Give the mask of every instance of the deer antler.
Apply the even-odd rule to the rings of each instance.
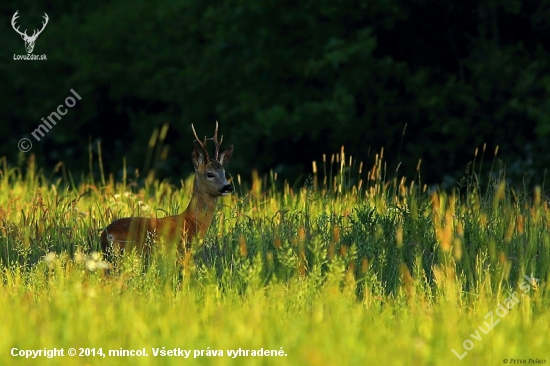
[[[208,152],[206,148],[206,142],[207,140],[205,135],[204,142],[203,142],[199,139],[192,123],[192,128],[195,138],[197,142],[205,153],[206,161],[210,160],[209,159],[209,155]]]
[[[34,31],[32,36],[31,37],[31,38],[35,37],[34,38],[38,37],[39,34],[43,31],[47,24],[49,20],[49,18],[45,12],[44,19],[45,17],[45,22],[42,22],[43,25],[41,30],[36,33],[36,36],[35,34],[36,30]]]
[[[13,16],[12,19],[11,24],[13,28],[16,32],[22,36],[28,37],[26,33],[26,29],[24,32],[19,31],[19,27],[18,25],[16,29],[16,20],[19,16],[18,13],[18,9]]]
[[[219,150],[223,141],[223,135],[222,135],[220,140],[219,143],[217,138],[218,130],[218,121],[216,121],[216,126],[215,133],[213,137],[208,139],[214,142],[216,146],[215,147],[215,160],[219,161],[218,160],[219,156]]]
[[[28,36],[26,32],[27,30],[26,28],[24,32],[19,31],[19,27],[18,25],[16,29],[16,20],[19,16],[18,13],[18,9],[12,18],[12,20],[11,25],[16,32],[27,39],[36,39],[38,36],[44,29],[48,23],[49,19],[49,18],[45,12],[44,19],[45,17],[45,22],[42,22],[42,29],[39,31],[34,30],[32,35]]]
[[[206,146],[206,142],[209,140],[214,142],[215,144],[215,154],[214,159],[219,162],[219,152],[221,145],[223,141],[223,134],[221,137],[220,141],[218,141],[218,123],[216,120],[216,127],[214,135],[212,138],[206,138],[206,135],[203,142],[199,139],[194,128],[193,123],[192,125],[192,129],[196,140],[205,153],[207,161],[210,160],[208,152]]]

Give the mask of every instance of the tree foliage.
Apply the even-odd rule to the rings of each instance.
[[[62,160],[74,171],[88,164],[88,143],[100,141],[107,171],[120,171],[124,155],[130,168],[145,168],[152,130],[166,124],[170,126],[164,143],[170,150],[155,166],[160,175],[178,177],[190,171],[191,122],[201,134],[210,134],[217,119],[226,141],[236,145],[233,172],[273,169],[291,180],[308,171],[312,160],[319,160],[323,153],[337,152],[343,144],[352,156],[366,161],[384,146],[386,159],[395,167],[400,161],[403,172],[411,177],[421,158],[424,181],[438,183],[446,177],[458,178],[476,149],[486,143],[489,157],[499,145],[499,156],[512,176],[526,173],[541,181],[550,159],[550,145],[543,143],[550,135],[549,2],[495,1],[376,0],[362,1],[271,1],[231,0],[208,2],[162,0],[157,2],[137,1],[86,2],[82,1],[23,2],[15,8],[7,3],[0,5],[3,30],[0,34],[5,53],[0,60],[0,106],[4,121],[0,126],[0,155],[16,161],[18,139],[27,135],[66,98],[73,87],[83,98],[41,142],[32,141],[37,159],[50,167]],[[25,54],[21,38],[8,27],[14,11],[19,10],[21,29],[38,27],[45,11],[51,20],[37,41],[34,54],[47,54],[48,61],[14,61],[11,54]]]

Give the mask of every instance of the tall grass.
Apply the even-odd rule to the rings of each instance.
[[[203,355],[184,361],[190,364],[287,364],[291,365],[396,364],[492,364],[507,359],[545,359],[549,348],[548,333],[549,218],[548,205],[541,188],[517,193],[496,173],[483,187],[469,170],[466,189],[446,192],[423,186],[419,175],[410,181],[394,173],[388,174],[382,151],[374,157],[371,168],[345,155],[343,151],[313,164],[313,172],[303,187],[293,188],[273,174],[263,179],[253,172],[250,188],[236,178],[237,194],[221,199],[214,225],[204,239],[195,243],[183,263],[177,263],[175,253],[160,252],[145,266],[137,255],[129,255],[108,272],[99,252],[99,231],[115,218],[127,216],[165,216],[183,211],[191,195],[192,177],[175,185],[154,179],[151,170],[140,186],[126,170],[122,183],[103,173],[100,160],[89,165],[101,173],[98,179],[91,172],[76,184],[61,164],[56,174],[46,178],[30,158],[25,168],[12,168],[2,159],[0,171],[0,307],[5,310],[0,327],[0,364],[27,364],[28,360],[10,356],[11,349],[90,348],[110,350],[146,348],[150,357],[64,357],[29,360],[33,364],[182,364],[182,357],[154,357],[152,348],[203,350]],[[515,292],[519,298],[497,325],[487,334],[475,330]],[[230,358],[227,350],[282,350],[287,356]],[[525,287],[525,276],[541,280]],[[223,356],[206,356],[214,350],[224,352]]]

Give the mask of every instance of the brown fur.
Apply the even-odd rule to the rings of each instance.
[[[232,186],[227,182],[223,166],[231,157],[233,150],[233,145],[220,155],[216,154],[215,160],[210,160],[203,144],[197,143],[194,148],[192,156],[196,174],[193,189],[193,194],[186,210],[182,214],[160,218],[152,218],[134,217],[122,218],[114,221],[104,229],[101,235],[101,246],[104,253],[108,256],[114,253],[122,254],[126,251],[135,249],[139,254],[150,254],[154,249],[148,243],[162,243],[169,246],[178,245],[178,249],[182,249],[184,244],[191,243],[195,237],[204,237],[212,222],[218,197],[232,192]],[[148,240],[150,236],[153,240]]]

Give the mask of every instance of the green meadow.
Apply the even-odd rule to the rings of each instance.
[[[101,159],[77,180],[61,164],[49,176],[33,163],[32,157],[19,167],[10,167],[4,159],[0,163],[0,365],[454,365],[542,364],[550,360],[550,298],[548,282],[550,271],[550,213],[544,187],[518,188],[507,185],[505,175],[493,171],[481,185],[474,165],[466,172],[462,185],[448,192],[424,186],[420,175],[407,179],[387,170],[381,155],[368,166],[354,161],[343,152],[315,162],[305,184],[296,187],[278,180],[275,172],[267,176],[233,177],[236,194],[220,199],[214,223],[205,239],[193,242],[183,258],[163,250],[146,259],[133,252],[113,264],[105,261],[99,251],[99,232],[115,218],[130,216],[162,217],[183,211],[190,197],[193,177],[179,182],[158,180],[152,175],[139,179],[126,171],[121,179],[101,170]]]

